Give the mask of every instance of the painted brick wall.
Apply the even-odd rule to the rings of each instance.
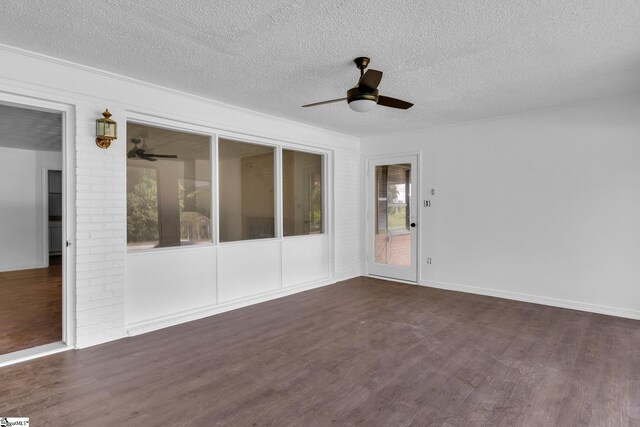
[[[335,278],[339,280],[362,275],[362,225],[363,221],[361,207],[361,157],[359,152],[342,150],[336,150],[334,156],[334,207],[335,213],[334,217],[335,243]]]
[[[95,120],[105,108],[101,104],[77,104],[76,155],[76,207],[77,211],[76,250],[76,295],[77,346],[81,348],[126,336],[124,312],[126,245],[126,170],[125,129],[122,125],[119,130],[119,137],[108,150],[101,150],[95,144]],[[334,156],[335,278],[339,280],[362,275],[361,171],[361,157],[358,151],[336,150]],[[112,109],[113,118],[121,124],[126,123],[124,110]]]
[[[76,258],[76,264],[66,271],[75,290],[70,309],[75,316],[76,347],[85,347],[125,336],[125,288],[136,284],[126,283],[126,112],[133,112],[233,132],[335,150],[335,241],[334,251],[336,280],[361,274],[361,251],[360,171],[359,138],[317,128],[207,100],[142,82],[0,45],[0,63],[8,65],[0,68],[0,99],[6,93],[58,103],[75,111],[69,130],[74,138],[75,165],[66,165],[67,174],[75,172],[75,230],[70,230],[71,247],[68,252],[69,259]],[[95,144],[95,121],[107,105],[120,126],[119,137],[108,150],[101,150]]]
[[[124,302],[126,239],[126,163],[124,159],[125,136],[123,126],[119,130],[119,137],[108,150],[101,149],[95,145],[95,120],[106,106],[91,104],[77,104],[76,111],[77,126],[76,133],[76,297],[77,347],[84,347],[124,336]],[[118,123],[125,123],[123,112],[110,110]]]

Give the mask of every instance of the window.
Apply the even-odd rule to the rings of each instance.
[[[282,169],[283,173],[283,216],[284,236],[291,236],[315,234],[323,234],[323,196],[322,155],[283,149]]]
[[[224,139],[219,139],[218,151],[219,163],[219,224],[220,242],[225,242],[275,237],[275,148]]]
[[[398,164],[396,165],[390,165],[376,166],[376,177],[378,201],[377,204],[377,227],[378,231],[391,232],[410,232],[410,210],[408,204],[410,197],[410,180],[411,166],[408,164]]]
[[[134,123],[127,123],[128,142],[127,147],[127,239],[129,250],[211,243],[212,239],[211,216],[211,178],[210,137],[163,129]]]

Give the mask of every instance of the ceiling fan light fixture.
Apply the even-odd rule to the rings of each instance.
[[[360,112],[366,112],[370,111],[377,105],[375,100],[369,99],[357,99],[349,102],[349,106],[353,111]]]
[[[339,102],[346,100],[351,110],[358,112],[364,112],[371,111],[376,105],[380,106],[405,110],[412,107],[412,103],[394,98],[380,95],[377,88],[381,81],[383,75],[382,71],[370,69],[365,71],[369,63],[369,58],[365,57],[359,57],[353,60],[360,71],[360,78],[356,86],[348,90],[346,98],[340,98],[303,105],[302,107],[312,107]]]
[[[347,93],[347,101],[349,106],[353,111],[360,112],[367,112],[372,110],[376,105],[378,100],[379,94],[377,89],[375,89],[366,93],[362,93],[357,85],[356,87],[349,89]]]

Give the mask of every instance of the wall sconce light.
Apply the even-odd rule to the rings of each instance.
[[[111,145],[111,141],[117,139],[117,123],[110,118],[112,114],[106,109],[102,114],[104,118],[96,119],[96,145],[103,149],[107,149]]]

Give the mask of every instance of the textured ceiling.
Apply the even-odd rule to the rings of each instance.
[[[636,0],[483,0],[392,1],[388,0],[328,0],[313,2],[298,0],[249,1],[245,0],[214,2],[208,0],[168,1],[92,0],[84,1],[7,0],[0,3],[0,42],[99,68],[239,106],[356,135],[367,135],[437,126],[585,101],[640,90],[640,2]],[[371,56],[371,67],[385,72],[380,93],[416,103],[408,112],[381,108],[365,114],[352,113],[344,103],[301,109],[302,104],[340,97],[356,82],[358,74],[351,60],[362,55]]]
[[[0,147],[42,151],[62,151],[62,118],[61,114],[52,113],[27,109],[4,105],[0,104]]]

